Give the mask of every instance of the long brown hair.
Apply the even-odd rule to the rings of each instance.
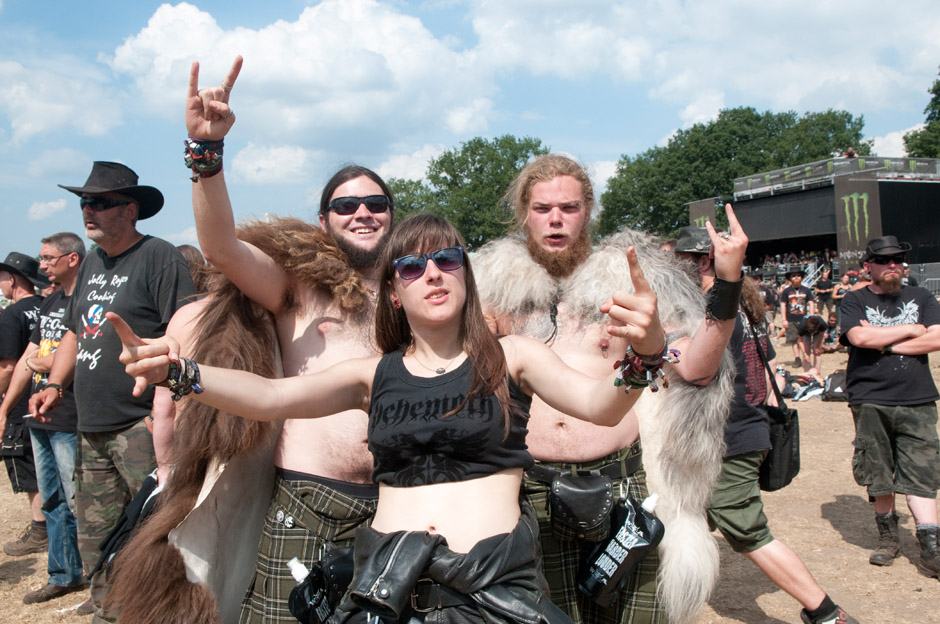
[[[428,214],[416,214],[406,219],[394,229],[385,248],[380,264],[382,270],[378,300],[376,306],[376,342],[383,353],[405,350],[413,345],[414,338],[404,310],[393,306],[391,285],[396,275],[392,262],[396,258],[414,253],[422,254],[437,249],[459,245],[465,247],[465,242],[457,229],[441,217]],[[466,296],[460,321],[459,338],[471,364],[472,372],[469,393],[462,403],[446,415],[457,412],[475,396],[494,394],[499,401],[507,433],[511,421],[512,405],[509,396],[506,362],[502,347],[485,323],[483,312],[469,258],[465,254],[463,267],[465,278]]]

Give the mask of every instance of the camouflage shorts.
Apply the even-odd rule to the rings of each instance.
[[[143,420],[125,430],[112,432],[80,432],[76,459],[76,499],[79,549],[86,574],[94,566],[100,554],[99,545],[118,521],[124,507],[139,490],[143,481],[156,467],[152,437]]]
[[[665,606],[658,601],[656,577],[660,556],[654,551],[647,556],[627,581],[619,599],[609,608],[602,608],[577,588],[577,576],[580,565],[598,544],[580,540],[560,541],[552,527],[549,499],[550,485],[524,478],[523,494],[538,516],[543,559],[542,566],[544,575],[550,587],[552,601],[569,615],[575,624],[656,624],[666,622]],[[633,446],[598,460],[579,464],[559,464],[543,462],[543,465],[560,469],[593,470],[614,462],[623,462],[635,452],[639,452],[639,442]],[[625,483],[629,494],[640,502],[648,496],[645,471],[641,468],[625,481],[614,481],[614,492],[618,491],[620,484]]]
[[[935,499],[940,479],[940,446],[937,429],[938,419],[936,403],[909,406],[886,406],[871,404],[851,405],[857,435],[854,441],[853,474],[857,483],[867,487],[868,493],[872,497],[895,493],[900,493]]]

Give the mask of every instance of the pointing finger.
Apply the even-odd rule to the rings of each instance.
[[[187,94],[187,99],[197,96],[198,92],[199,66],[199,62],[194,60],[191,66],[191,71]]]
[[[112,312],[106,312],[105,316],[115,329],[122,343],[126,347],[137,347],[145,344],[143,340],[135,334],[128,324],[117,314]]]
[[[632,282],[634,287],[634,291],[636,295],[647,294],[652,294],[652,290],[647,281],[638,260],[635,248],[631,245],[627,251],[627,258]]]

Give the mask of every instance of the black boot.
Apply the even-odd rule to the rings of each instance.
[[[870,564],[881,566],[888,566],[892,565],[894,559],[899,555],[900,549],[900,543],[898,527],[898,515],[893,512],[886,514],[876,514],[875,517],[879,533],[879,540],[875,549],[871,554],[869,560]]]
[[[933,526],[934,527],[917,529],[916,534],[921,547],[920,571],[928,576],[940,578],[940,528]]]

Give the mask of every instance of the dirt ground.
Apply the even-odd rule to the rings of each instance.
[[[853,432],[852,419],[846,403],[828,403],[813,399],[795,404],[800,414],[802,450],[802,472],[788,488],[763,496],[774,536],[793,548],[829,595],[862,622],[894,622],[906,624],[940,624],[940,581],[920,575],[912,562],[919,557],[919,548],[913,533],[913,522],[902,499],[898,500],[902,530],[902,556],[890,567],[869,566],[867,556],[877,541],[872,510],[864,491],[853,482],[850,468]],[[700,624],[736,623],[759,624],[799,623],[799,604],[767,580],[751,563],[735,553],[718,537],[721,555],[721,576],[711,599],[697,618]],[[0,623],[90,622],[90,616],[78,616],[73,611],[87,595],[74,594],[40,605],[23,605],[22,595],[46,582],[44,554],[11,559],[0,551]],[[0,543],[17,538],[29,519],[25,495],[13,496],[4,470],[0,473]],[[845,366],[845,355],[824,355],[822,375]],[[940,357],[931,362],[935,379],[940,383]],[[782,352],[780,360],[788,362],[790,355]]]

